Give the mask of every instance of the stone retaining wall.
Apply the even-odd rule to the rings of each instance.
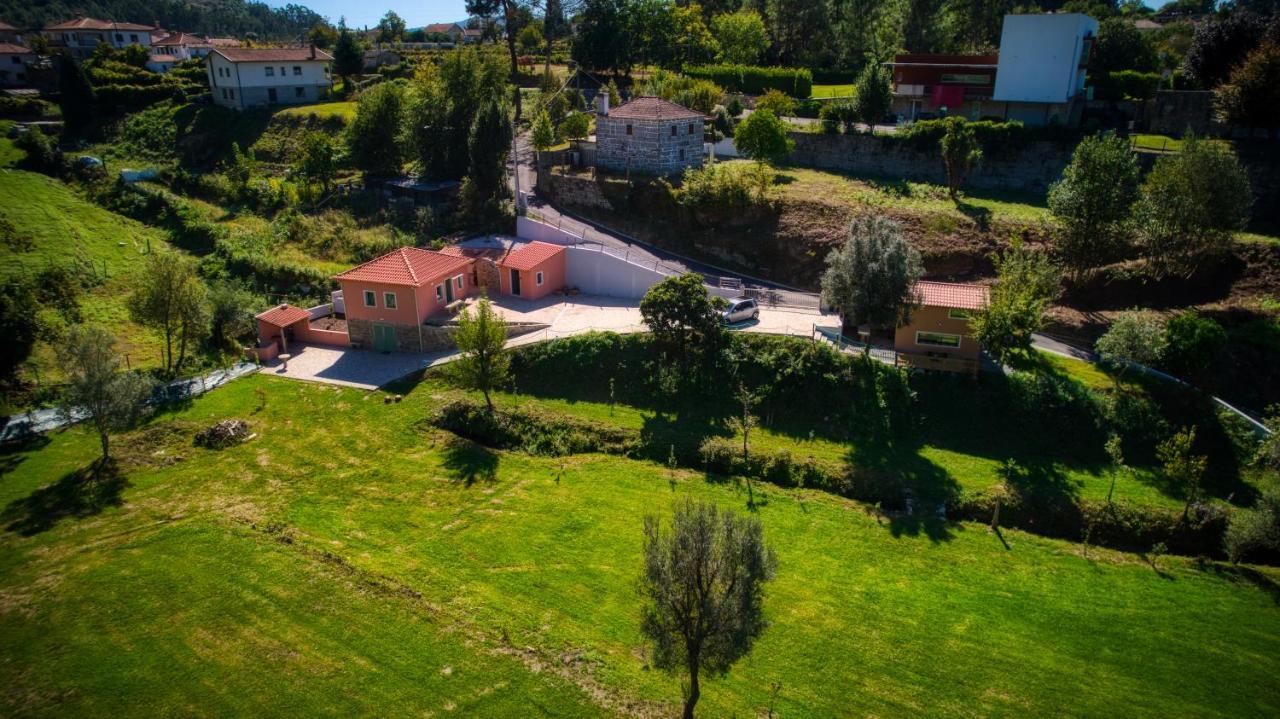
[[[394,330],[399,352],[428,353],[448,351],[458,348],[454,337],[457,331],[457,325],[451,321],[447,324],[414,326],[390,323]],[[372,321],[359,319],[348,319],[348,333],[353,344],[357,344],[364,349],[372,349],[373,343]],[[550,325],[539,323],[507,323],[506,328],[507,339],[547,328]]]
[[[539,173],[539,190],[547,193],[554,202],[568,206],[587,207],[612,211],[614,209],[596,181],[587,176],[565,175],[548,170]]]
[[[803,166],[846,172],[858,175],[874,176],[946,185],[945,169],[938,148],[923,150],[903,140],[863,134],[841,134],[794,132],[790,134],[796,143],[795,150],[786,158],[787,162]],[[1062,171],[1069,163],[1074,146],[1069,143],[1034,141],[986,155],[965,181],[967,186],[984,189],[1046,192],[1050,184],[1060,178]]]

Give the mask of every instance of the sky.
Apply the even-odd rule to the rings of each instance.
[[[322,0],[292,0],[297,4],[303,5],[326,17],[335,23],[344,15],[350,27],[375,26],[383,15],[389,10],[393,10],[406,21],[408,27],[413,28],[436,22],[454,22],[466,19],[465,0],[418,0],[414,2],[406,0]],[[287,4],[287,0],[269,0],[269,4],[277,7]]]
[[[452,22],[464,20],[467,16],[465,9],[465,0],[421,0],[414,2],[407,0],[320,0],[292,0],[306,6],[336,23],[344,15],[350,27],[375,26],[381,17],[390,9],[405,19],[408,27],[413,28],[436,22]],[[1148,6],[1158,7],[1167,0],[1144,0]],[[272,6],[286,5],[287,0],[268,0]]]

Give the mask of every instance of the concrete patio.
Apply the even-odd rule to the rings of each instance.
[[[259,372],[267,375],[365,389],[375,389],[415,371],[447,361],[456,353],[421,354],[401,353],[384,354],[373,351],[298,343],[289,345],[293,355],[288,361],[286,370],[285,363],[278,359],[265,363]]]

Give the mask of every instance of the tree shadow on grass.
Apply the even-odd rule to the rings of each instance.
[[[491,450],[476,443],[460,438],[452,438],[444,450],[444,466],[450,473],[455,481],[466,487],[470,487],[479,482],[491,483],[496,481],[500,459],[499,455]]]
[[[984,232],[989,230],[992,216],[992,211],[988,208],[971,204],[967,202],[957,201],[956,206],[957,210],[971,219],[972,219],[979,230]]]
[[[130,485],[113,460],[97,460],[87,466],[68,473],[55,482],[38,489],[26,497],[11,502],[0,515],[0,521],[4,522],[6,530],[25,536],[33,536],[53,528],[60,521],[67,518],[79,519],[95,515],[108,508],[123,505],[122,492]]]
[[[4,446],[0,451],[0,478],[13,472],[26,460],[28,454],[44,447],[51,441],[46,434],[26,434],[19,439]]]
[[[863,438],[847,455],[847,461],[853,480],[852,487],[855,498],[877,504],[888,519],[889,532],[895,537],[923,535],[935,543],[954,539],[953,526],[946,518],[946,506],[959,492],[959,486],[943,468],[920,455],[917,447],[908,446],[896,447],[884,439]]]
[[[1201,571],[1229,582],[1250,584],[1267,594],[1276,605],[1280,605],[1280,585],[1263,573],[1246,566],[1234,566],[1213,562],[1207,562],[1197,565]]]

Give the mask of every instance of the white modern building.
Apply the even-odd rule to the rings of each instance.
[[[1074,124],[1087,98],[1085,87],[1086,70],[1099,25],[1092,17],[1076,13],[1005,15],[992,100],[1005,106],[1005,117],[1029,125]]]
[[[29,85],[28,68],[37,61],[38,57],[35,52],[23,46],[5,42],[0,42],[0,87],[24,87]]]
[[[205,59],[213,101],[219,105],[236,109],[244,109],[269,105],[314,103],[325,97],[332,87],[330,67],[332,56],[313,47],[289,48],[215,48]]]

